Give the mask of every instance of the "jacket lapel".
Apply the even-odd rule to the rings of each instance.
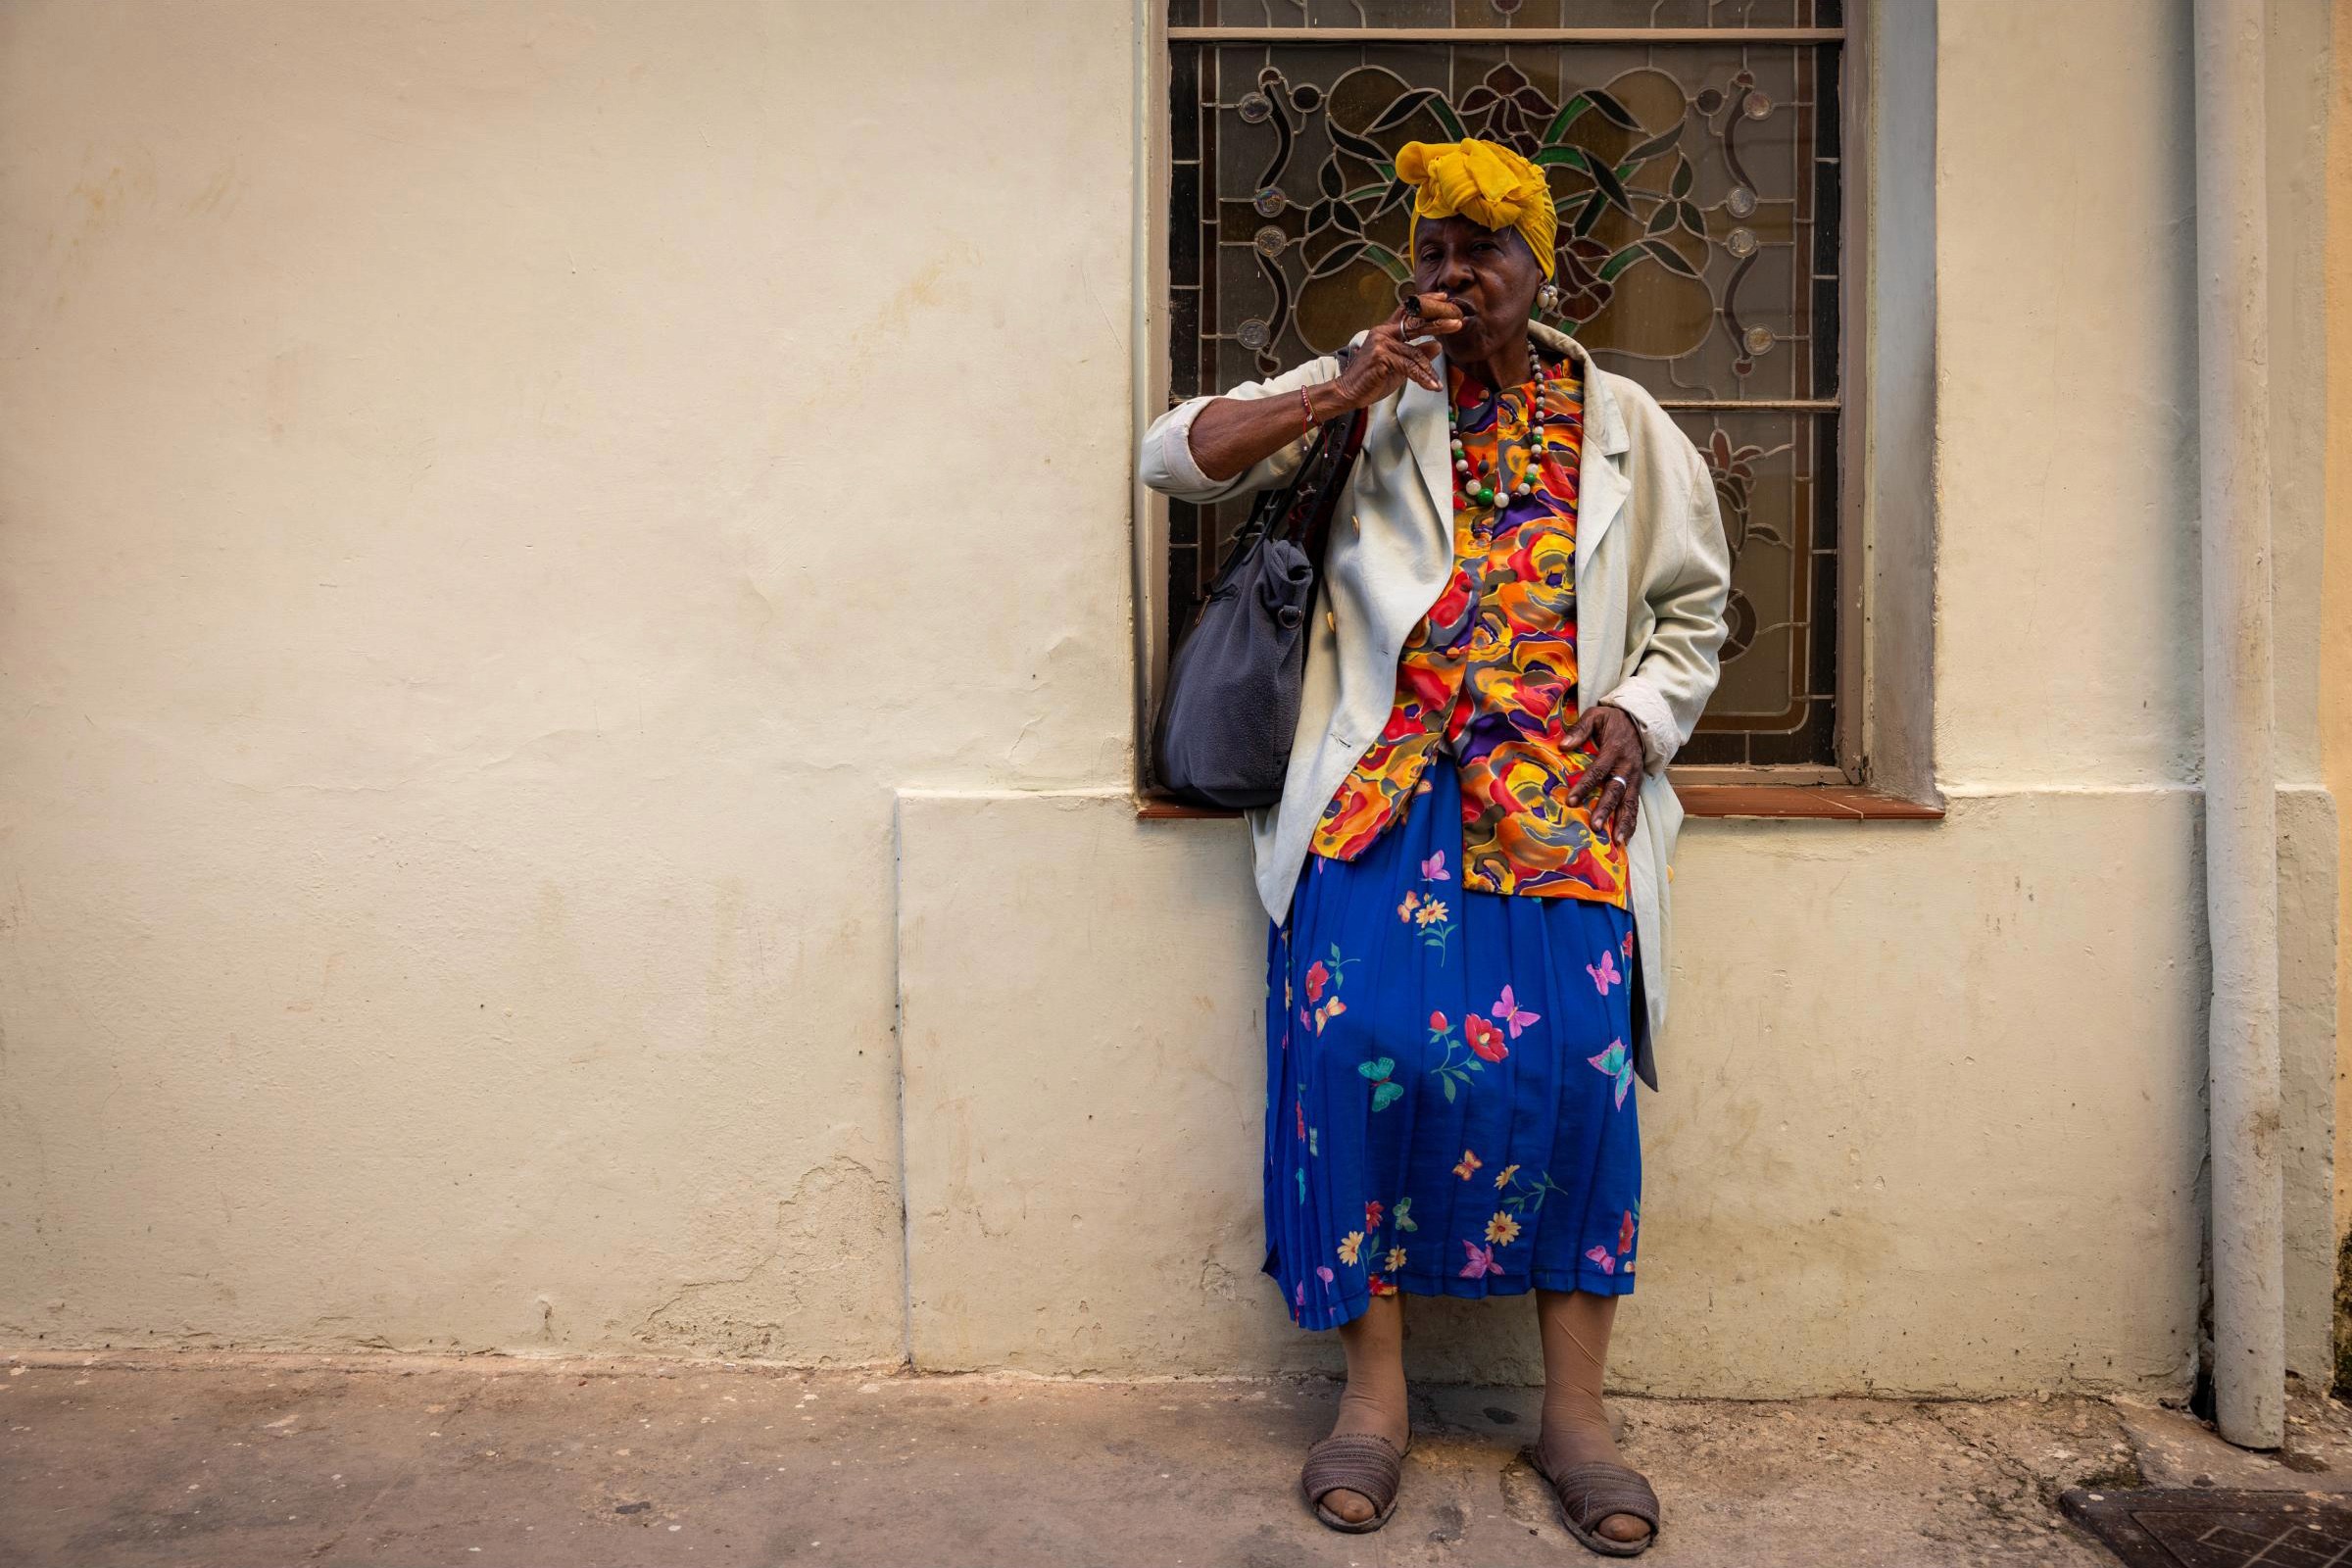
[[[1399,393],[1396,416],[1410,448],[1444,538],[1442,544],[1449,562],[1453,514],[1446,414],[1444,396],[1406,380]],[[1439,361],[1441,380],[1445,371],[1442,356]]]
[[[1597,547],[1619,517],[1632,488],[1624,461],[1631,444],[1626,422],[1606,380],[1582,344],[1538,322],[1531,331],[1545,347],[1576,359],[1583,384],[1585,414],[1576,521],[1576,587],[1579,628],[1578,710],[1590,709],[1622,678],[1623,574],[1592,570]]]
[[[1624,470],[1622,447],[1613,452],[1592,438],[1592,432],[1589,423],[1587,443],[1581,457],[1577,507],[1576,555],[1580,592],[1595,550],[1620,514],[1632,486]]]
[[[1541,323],[1534,323],[1530,333],[1555,353],[1566,353],[1577,360],[1584,392],[1585,423],[1580,468],[1576,525],[1576,561],[1580,602],[1585,595],[1589,564],[1598,545],[1618,517],[1632,487],[1623,463],[1630,446],[1629,432],[1617,401],[1583,344]]]

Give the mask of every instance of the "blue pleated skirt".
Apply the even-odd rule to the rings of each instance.
[[[1352,863],[1309,857],[1285,922],[1269,930],[1264,1261],[1296,1322],[1314,1330],[1344,1325],[1388,1292],[1481,1298],[1544,1289],[1617,1295],[1632,1291],[1639,1227],[1640,1154],[1632,1056],[1633,926],[1627,910],[1591,901],[1466,892],[1460,888],[1461,808],[1454,767],[1441,760],[1404,815]]]

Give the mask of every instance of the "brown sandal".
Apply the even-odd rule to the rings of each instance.
[[[1358,1433],[1332,1435],[1310,1446],[1300,1477],[1302,1491],[1320,1522],[1334,1531],[1353,1534],[1368,1533],[1382,1528],[1396,1511],[1405,1449],[1378,1434]],[[1351,1490],[1370,1499],[1377,1511],[1371,1518],[1350,1523],[1325,1507],[1321,1499],[1335,1490]]]
[[[1615,1557],[1637,1557],[1655,1544],[1660,1526],[1660,1506],[1653,1489],[1641,1473],[1621,1464],[1594,1461],[1569,1466],[1555,1474],[1545,1469],[1539,1451],[1528,1449],[1528,1460],[1550,1487],[1559,1505],[1563,1524],[1579,1543],[1595,1553]],[[1598,1534],[1598,1528],[1610,1515],[1627,1514],[1648,1524],[1650,1534],[1638,1542],[1619,1542]]]

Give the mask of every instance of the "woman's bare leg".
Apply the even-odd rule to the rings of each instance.
[[[1539,1291],[1537,1307],[1545,1372],[1540,1448],[1546,1467],[1555,1472],[1574,1464],[1595,1461],[1621,1463],[1602,1406],[1602,1385],[1617,1298],[1587,1293]],[[1600,1522],[1597,1533],[1613,1541],[1639,1542],[1650,1533],[1648,1524],[1628,1514],[1612,1514]]]
[[[1365,1312],[1338,1330],[1347,1357],[1347,1383],[1332,1431],[1334,1435],[1371,1433],[1387,1438],[1402,1448],[1408,1438],[1409,1416],[1402,1359],[1401,1297],[1391,1295],[1374,1297]],[[1350,1523],[1360,1523],[1378,1512],[1370,1500],[1352,1490],[1337,1489],[1320,1499],[1327,1510]]]

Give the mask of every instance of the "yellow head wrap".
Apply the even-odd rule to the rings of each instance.
[[[1491,230],[1516,229],[1524,237],[1547,279],[1554,275],[1556,220],[1553,201],[1544,172],[1516,152],[1488,140],[1468,139],[1448,144],[1408,143],[1397,152],[1395,166],[1398,178],[1417,188],[1411,228],[1422,219],[1461,216]]]

